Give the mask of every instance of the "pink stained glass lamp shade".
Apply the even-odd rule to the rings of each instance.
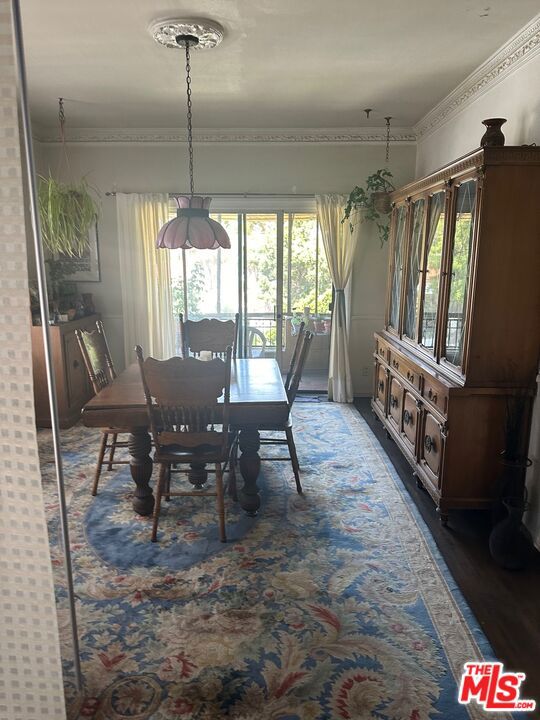
[[[191,248],[204,249],[231,248],[230,238],[223,226],[209,217],[210,197],[194,196],[180,196],[176,198],[178,206],[177,217],[166,223],[159,232],[157,240],[157,247],[171,249],[187,249]]]

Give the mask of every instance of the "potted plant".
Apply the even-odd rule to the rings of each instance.
[[[508,398],[506,411],[504,432],[505,446],[501,456],[503,467],[496,500],[492,512],[493,527],[489,537],[489,549],[494,560],[504,568],[514,570],[521,569],[526,565],[531,546],[530,536],[522,521],[523,515],[527,507],[526,470],[531,464],[526,447],[527,435],[525,431],[528,425],[530,402],[528,393],[524,392]]]
[[[38,192],[40,222],[43,241],[46,248],[52,255],[81,256],[88,246],[88,234],[91,227],[96,221],[100,210],[91,192],[93,190],[83,178],[78,184],[67,184],[59,182],[50,176],[46,177],[40,176]]]
[[[349,195],[342,222],[349,220],[354,211],[364,210],[362,220],[375,221],[378,231],[382,246],[388,239],[389,228],[388,217],[391,209],[390,193],[396,189],[392,182],[393,174],[387,169],[379,169],[366,179],[365,188],[356,186]],[[353,226],[352,221],[350,225],[352,230]]]

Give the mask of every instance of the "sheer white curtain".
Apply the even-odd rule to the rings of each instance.
[[[318,218],[330,274],[335,288],[335,298],[330,346],[330,355],[328,389],[329,399],[336,402],[349,403],[353,401],[353,391],[349,357],[349,338],[348,327],[350,323],[350,304],[346,300],[346,290],[351,274],[356,244],[357,233],[351,230],[349,221],[342,223],[347,197],[340,195],[320,195],[316,197]]]
[[[175,355],[175,331],[170,280],[170,251],[156,248],[156,239],[159,229],[169,218],[169,199],[167,194],[129,194],[117,193],[117,220],[121,274],[125,358],[126,366],[135,361],[134,346],[140,344],[146,354],[161,359]]]

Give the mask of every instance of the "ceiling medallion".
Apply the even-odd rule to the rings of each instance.
[[[197,44],[192,44],[193,50],[206,50],[214,48],[222,41],[224,34],[223,28],[217,23],[204,19],[186,19],[171,18],[155,21],[149,27],[149,31],[156,42],[168,48],[177,49],[184,47],[184,43],[176,41],[177,36],[188,36],[195,37],[199,40]]]

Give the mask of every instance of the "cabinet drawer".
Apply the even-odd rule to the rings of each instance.
[[[442,414],[447,415],[448,407],[448,388],[444,385],[430,376],[425,374],[423,393],[424,398],[437,408]]]
[[[383,412],[386,412],[386,403],[387,381],[388,374],[386,368],[376,361],[375,366],[375,383],[373,396],[377,404]]]
[[[399,429],[401,425],[401,421],[403,402],[403,387],[397,378],[391,375],[390,380],[388,406],[388,416]]]
[[[376,337],[376,355],[386,362],[390,361],[389,360],[389,355],[390,353],[389,344],[385,341],[378,337]]]
[[[438,487],[440,486],[440,474],[444,449],[444,437],[441,424],[438,421],[429,411],[425,411],[423,429],[420,440],[419,446],[420,462],[431,478],[433,483]]]
[[[421,389],[421,374],[418,369],[414,364],[409,362],[394,351],[390,351],[389,363],[392,370],[398,373],[414,387],[419,390]]]
[[[405,390],[403,398],[402,426],[401,429],[403,438],[410,446],[411,451],[415,453],[418,418],[418,411],[416,399],[411,393]]]

